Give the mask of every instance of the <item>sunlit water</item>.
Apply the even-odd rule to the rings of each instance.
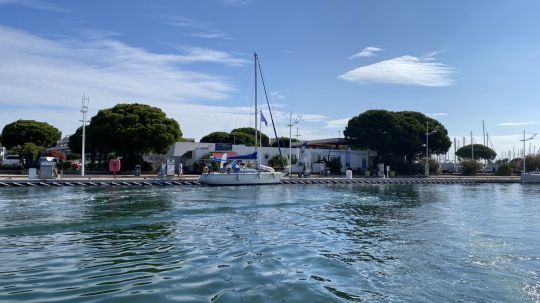
[[[232,187],[144,187],[0,188],[0,302],[348,302],[494,302],[540,302],[540,186],[486,184],[482,185],[335,185]]]

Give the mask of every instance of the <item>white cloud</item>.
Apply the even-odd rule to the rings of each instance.
[[[323,115],[315,114],[302,114],[302,116],[301,121],[310,122],[322,122],[328,119],[328,117]]]
[[[347,125],[350,118],[344,118],[342,119],[329,120],[327,121],[326,122],[325,128],[342,128],[344,129]]]
[[[229,39],[226,33],[218,29],[217,28],[216,24],[202,21],[194,19],[181,16],[174,16],[167,24],[179,27],[188,28],[198,30],[197,32],[187,34],[188,36],[200,38],[211,39]]]
[[[378,62],[370,65],[359,67],[339,76],[338,78],[352,82],[363,83],[383,83],[427,86],[436,87],[443,86],[451,86],[453,82],[450,76],[454,72],[454,68],[448,65],[442,63],[436,62],[433,57],[423,57],[419,58],[407,55]]]
[[[348,59],[352,59],[360,57],[370,57],[375,56],[376,53],[381,51],[384,49],[380,48],[371,46],[367,47],[366,47],[359,52],[349,57]]]
[[[22,31],[0,26],[0,56],[2,60],[0,67],[0,106],[2,114],[0,118],[0,127],[21,117],[45,120],[51,112],[71,113],[58,118],[57,114],[53,124],[61,128],[64,133],[73,132],[78,125],[81,93],[86,92],[90,97],[90,116],[100,109],[110,107],[119,102],[141,102],[163,108],[166,113],[177,104],[225,99],[235,90],[228,79],[187,69],[182,64],[198,62],[209,62],[233,65],[241,64],[244,60],[235,58],[226,53],[198,48],[187,49],[183,54],[157,54],[110,39],[85,41],[79,40],[48,40]],[[189,114],[208,111],[207,107],[201,107],[198,111],[193,104],[191,113],[178,111],[189,120]],[[188,126],[193,129],[204,128],[203,123],[213,124],[207,119]]]
[[[250,0],[222,0],[220,1],[228,5],[235,6],[243,6],[251,4],[253,2]]]
[[[270,95],[272,98],[273,99],[277,99],[281,100],[286,98],[285,97],[282,93],[281,91],[272,91],[270,94]]]
[[[530,122],[510,122],[500,123],[497,125],[502,126],[516,126],[529,125],[533,125],[540,124],[540,122],[532,121]]]
[[[17,5],[30,8],[33,9],[39,10],[43,10],[55,12],[63,12],[61,13],[70,12],[67,9],[59,6],[53,5],[47,2],[38,0],[0,0],[0,5]]]
[[[99,109],[109,108],[118,103],[143,103],[160,108],[169,116],[178,121],[185,136],[199,139],[210,132],[222,130],[229,131],[234,128],[253,125],[253,108],[228,104],[218,106],[197,104],[195,103],[230,99],[236,91],[232,80],[193,70],[198,62],[210,62],[218,64],[236,65],[244,63],[243,59],[239,59],[227,53],[199,48],[184,48],[180,54],[161,54],[134,47],[108,37],[85,40],[68,39],[60,40],[45,39],[19,30],[0,26],[0,93],[0,129],[6,124],[18,119],[33,119],[47,122],[57,127],[66,135],[73,133],[80,124],[80,100],[84,91],[90,98],[89,118],[95,115]],[[280,135],[288,134],[287,124],[290,114],[284,110],[273,112]],[[305,113],[303,122],[325,122],[326,116]],[[313,128],[313,135],[304,138],[318,138],[323,135]],[[272,134],[271,126],[263,131]],[[271,118],[264,108],[266,117]]]
[[[209,30],[211,31],[200,32],[189,34],[189,36],[201,38],[214,39],[228,39],[227,35],[224,32],[216,30]]]

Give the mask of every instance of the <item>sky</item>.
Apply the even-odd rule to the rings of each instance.
[[[537,100],[540,95],[540,32],[540,1],[464,0],[438,1],[285,0],[130,1],[126,0],[105,1],[0,0],[0,128],[18,119],[31,119],[47,122],[59,128],[64,135],[72,134],[81,123],[81,99],[84,93],[90,98],[89,117],[118,103],[144,103],[161,108],[167,115],[179,122],[184,137],[199,139],[212,131],[228,131],[253,124],[253,52],[258,53],[279,136],[289,136],[289,115],[302,115],[300,123],[292,129],[303,140],[343,136],[343,129],[350,118],[370,109],[419,111],[440,121],[461,146],[464,136],[468,145],[472,131],[475,143],[482,143],[482,120],[485,124],[493,147],[499,154],[521,148],[524,129],[528,137],[540,130],[540,119]],[[540,140],[529,140],[532,149],[540,149]],[[263,127],[263,133],[272,134],[271,127]],[[260,87],[259,102],[264,102],[264,96]],[[266,107],[263,112],[269,121],[269,113]]]

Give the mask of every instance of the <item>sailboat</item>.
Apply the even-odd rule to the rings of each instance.
[[[204,173],[200,176],[198,181],[203,184],[210,185],[254,185],[275,184],[279,184],[285,175],[283,172],[277,172],[271,167],[261,165],[258,151],[257,136],[258,132],[257,117],[259,113],[257,109],[257,73],[260,72],[260,65],[257,53],[254,53],[254,91],[255,89],[254,99],[255,131],[255,152],[251,154],[232,157],[227,158],[226,154],[220,159],[214,159],[219,162],[221,162],[221,167],[225,161],[233,161],[232,165],[232,169],[227,172],[212,172]],[[237,163],[238,160],[255,160],[257,164],[254,169],[248,168],[240,168]],[[274,128],[274,133],[277,135]],[[264,78],[263,81],[264,86]]]

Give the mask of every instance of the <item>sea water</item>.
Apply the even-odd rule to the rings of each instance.
[[[0,302],[457,302],[540,302],[540,186],[524,186],[517,184],[470,185],[290,185],[239,187],[180,186],[176,187],[114,187],[0,188]]]

